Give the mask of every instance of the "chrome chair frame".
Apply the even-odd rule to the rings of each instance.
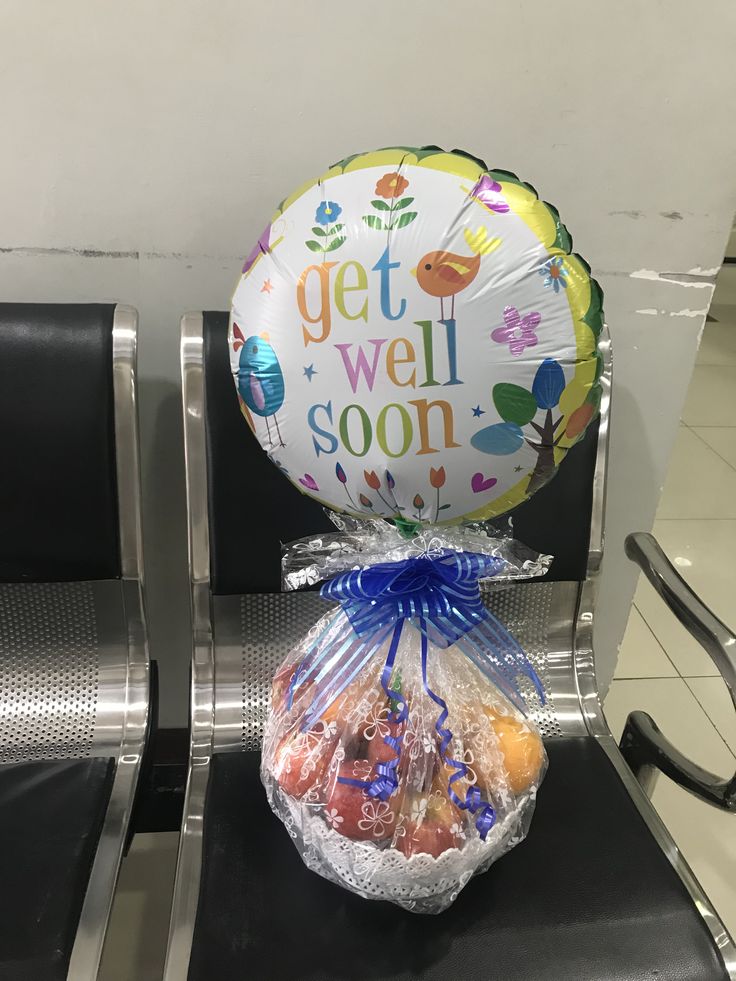
[[[70,981],[92,981],[96,978],[134,801],[149,720],[149,656],[143,597],[143,566],[140,503],[140,476],[136,389],[137,311],[128,305],[115,306],[112,330],[112,368],[121,579],[78,583],[12,583],[0,585],[0,610],[6,623],[26,641],[25,650],[12,650],[10,640],[4,648],[3,668],[5,683],[0,711],[0,763],[91,757],[114,758],[114,777],[102,828],[90,873],[67,975]],[[48,628],[49,606],[58,614],[55,627]],[[74,691],[74,683],[85,685],[86,692]],[[54,671],[61,658],[64,667]]]
[[[271,635],[262,620],[294,621],[296,603],[301,605],[302,631],[324,611],[324,603],[312,594],[250,597],[212,595],[210,588],[210,558],[204,405],[203,314],[190,312],[181,320],[181,352],[193,639],[191,705],[191,752],[165,969],[165,981],[183,981],[187,976],[200,886],[204,811],[210,761],[215,752],[257,748],[267,704],[268,678],[256,677],[249,691],[248,649],[258,654],[251,673],[268,675],[291,645]],[[494,589],[485,598],[518,636],[543,679],[551,712],[538,706],[532,713],[546,737],[591,735],[600,743],[650,830],[687,889],[709,929],[731,976],[736,979],[736,946],[639,783],[626,764],[605,720],[595,673],[593,642],[594,611],[604,546],[604,518],[611,389],[611,342],[606,327],[598,345],[604,365],[587,577],[583,583],[557,582],[513,585]],[[529,622],[546,615],[546,632],[542,642],[529,634]],[[257,601],[265,601],[270,611],[261,617]],[[269,644],[282,646],[277,659],[267,648]],[[251,644],[248,631],[261,637]]]

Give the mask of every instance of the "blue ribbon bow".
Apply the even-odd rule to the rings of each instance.
[[[477,787],[470,787],[462,799],[452,786],[469,772],[467,766],[450,755],[452,731],[446,724],[449,712],[445,701],[430,688],[427,677],[428,643],[443,649],[454,644],[522,711],[526,707],[517,682],[519,674],[528,677],[544,703],[542,684],[517,641],[486,608],[481,599],[479,579],[495,576],[506,564],[502,558],[474,553],[445,550],[395,562],[383,563],[339,575],[322,586],[322,597],[340,602],[348,621],[339,626],[332,637],[325,636],[335,625],[330,622],[308,649],[290,685],[289,706],[298,689],[308,681],[313,681],[315,694],[303,720],[305,729],[312,725],[347,687],[391,635],[380,684],[393,707],[388,719],[399,728],[408,718],[408,706],[400,691],[389,687],[403,626],[409,622],[421,632],[421,665],[424,691],[442,710],[435,724],[442,760],[454,771],[448,781],[448,796],[455,805],[472,813],[483,841],[496,820],[492,804],[484,801]],[[397,790],[402,735],[384,737],[395,754],[392,759],[375,767],[376,776],[367,781],[339,777],[339,781],[363,788],[369,795],[385,801]]]

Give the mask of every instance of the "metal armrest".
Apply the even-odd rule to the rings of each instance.
[[[637,533],[628,536],[625,543],[627,557],[638,564],[650,582],[677,618],[705,649],[713,660],[728,688],[736,707],[736,637],[705,605],[678,573],[651,534]],[[736,810],[736,774],[729,780],[723,780],[692,762],[671,744],[647,713],[635,711],[628,716],[620,744],[622,754],[642,785],[649,785],[654,771],[660,771],[699,798],[727,810]]]

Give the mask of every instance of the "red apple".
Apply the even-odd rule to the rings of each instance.
[[[325,740],[320,731],[295,732],[289,735],[282,741],[277,750],[272,768],[273,775],[286,793],[297,799],[301,799],[313,788],[319,788],[334,747],[334,740]]]
[[[398,792],[386,801],[382,801],[367,794],[363,788],[349,784],[342,783],[337,778],[326,803],[324,813],[325,819],[336,831],[352,839],[361,840],[380,841],[393,836],[398,805]],[[370,780],[375,773],[369,760],[345,761],[338,770],[338,777],[363,780]]]
[[[405,826],[405,834],[397,839],[396,846],[406,857],[419,853],[428,854],[436,858],[449,849],[457,846],[456,837],[447,824],[425,817],[421,824],[411,821],[407,822]]]
[[[398,724],[387,720],[384,726],[377,730],[371,740],[367,741],[367,757],[372,763],[387,762],[394,760],[397,756],[401,757],[401,750],[398,752],[385,742],[385,729],[388,728],[388,736],[397,738],[401,735],[403,728],[403,724]],[[363,732],[366,732],[366,723],[363,723]]]

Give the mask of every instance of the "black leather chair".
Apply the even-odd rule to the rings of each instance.
[[[261,452],[239,413],[229,374],[226,313],[188,314],[182,321],[182,361],[194,633],[191,759],[165,977],[166,981],[230,981],[235,978],[390,981],[467,979],[591,981],[712,981],[735,976],[733,943],[624,760],[607,727],[598,697],[592,646],[594,603],[603,545],[603,513],[610,384],[610,346],[606,334],[600,345],[606,367],[600,423],[572,450],[556,478],[514,513],[514,533],[530,546],[556,556],[546,580],[489,591],[485,600],[519,638],[544,682],[549,701],[531,711],[545,737],[550,763],[528,839],[489,871],[470,882],[451,909],[438,917],[420,917],[384,903],[364,901],[307,871],[280,822],[272,815],[259,780],[259,750],[272,672],[292,645],[325,608],[316,594],[279,594],[279,543],[330,526],[320,508],[287,483]]]
[[[0,786],[0,977],[4,981],[91,981],[95,979],[130,817],[148,723],[149,665],[143,612],[138,450],[135,392],[136,312],[128,306],[12,304],[0,304]]]

